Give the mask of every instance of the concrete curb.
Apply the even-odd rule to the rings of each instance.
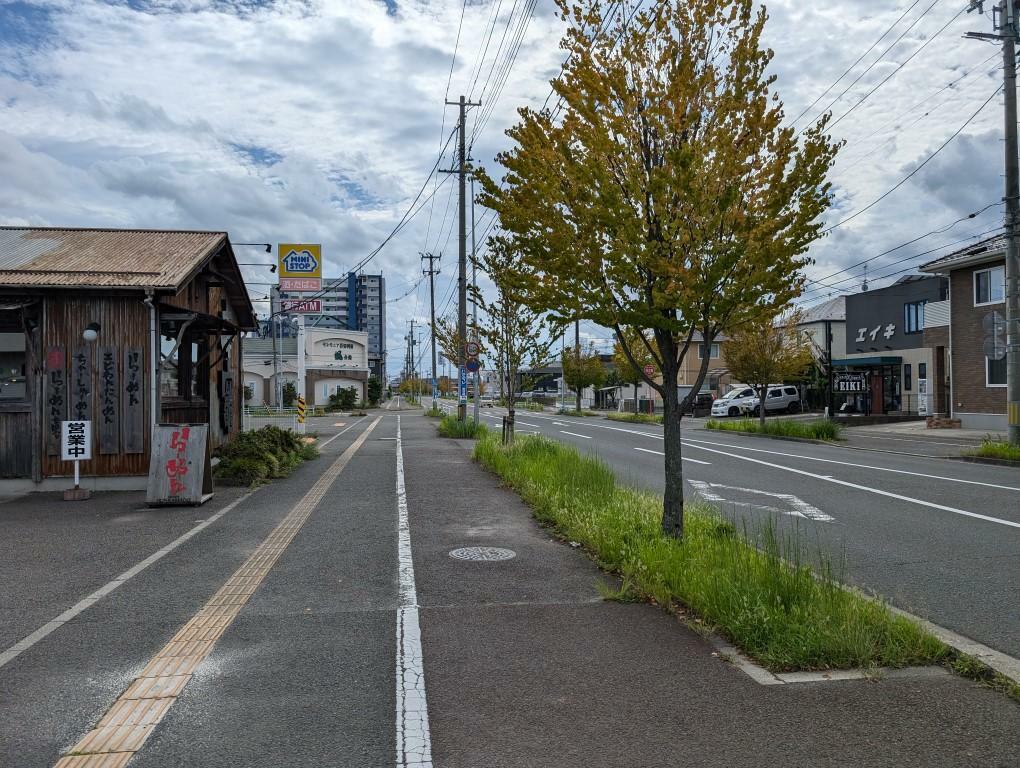
[[[1015,461],[1004,459],[1000,459],[989,457],[967,456],[948,456],[942,458],[947,458],[952,460],[980,464],[984,464],[996,466],[1016,467],[1020,467],[1020,461]]]
[[[703,428],[703,431],[711,433],[728,434],[786,441],[841,447],[851,447],[842,444],[845,441],[836,441],[780,435],[774,435],[756,432],[749,432],[730,430],[720,430]]]

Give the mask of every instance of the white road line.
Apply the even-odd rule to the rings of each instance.
[[[584,435],[563,430],[559,430],[560,433],[569,435],[585,439],[592,439],[591,436]]]
[[[949,446],[964,447],[977,447],[972,443],[948,442],[923,439],[883,436],[872,435],[865,432],[857,432],[854,436],[869,439],[896,441]]]
[[[635,447],[634,450],[642,452],[649,453],[661,456],[665,456],[664,452],[645,448]],[[712,464],[710,462],[689,458],[685,456],[682,456],[682,460],[698,464],[707,465]]]
[[[0,669],[54,631],[80,614],[104,597],[168,554],[234,509],[257,491],[253,490],[248,492],[162,548],[158,550],[89,595],[0,654]]]
[[[833,522],[834,518],[800,498],[792,494],[768,491],[696,480],[687,480],[707,500],[728,501],[709,489],[715,488],[731,490],[747,494],[764,496],[779,499],[788,503],[792,509],[784,509],[773,507],[761,507],[766,509],[821,522]],[[729,503],[741,503],[729,499]]]
[[[399,768],[429,768],[433,765],[427,707],[419,617],[410,534],[402,452],[401,416],[397,416],[396,489],[398,512],[398,611],[396,633],[396,763]]]
[[[336,439],[352,428],[361,421],[365,417],[362,417],[344,429],[340,432],[326,440],[319,446],[320,449],[323,448]]]
[[[685,437],[683,442],[695,445],[710,445],[772,455],[840,465],[844,466],[895,473],[959,483],[969,484],[1012,491],[1020,491],[1020,487],[1011,486],[917,472],[870,465],[864,465],[841,460],[793,454],[772,450],[710,441],[698,440],[693,438]]]
[[[515,426],[518,425],[532,427],[535,429],[541,429],[541,425],[537,425],[526,422],[515,420]]]
[[[700,450],[782,470],[796,474],[851,488],[956,514],[1020,529],[1020,523],[993,517],[927,501],[842,480],[825,475],[821,475],[803,470],[750,457],[705,447],[701,445],[689,445]]]

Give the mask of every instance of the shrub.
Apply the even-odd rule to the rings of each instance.
[[[216,455],[221,459],[213,476],[228,483],[253,484],[269,479],[286,477],[303,460],[309,460],[318,456],[318,449],[313,445],[305,443],[301,436],[292,431],[270,425],[257,430],[239,433],[227,443],[217,449]]]
[[[269,470],[266,464],[254,458],[240,458],[233,461],[220,463],[215,469],[214,478],[228,485],[250,486],[261,482],[268,478]]]

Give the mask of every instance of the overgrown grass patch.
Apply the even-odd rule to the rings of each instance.
[[[458,418],[456,414],[449,414],[444,416],[438,425],[439,435],[446,437],[464,439],[478,439],[488,434],[488,430],[485,424],[481,422],[475,423],[473,419],[469,417],[462,422]]]
[[[709,419],[704,428],[712,430],[746,432],[785,437],[793,437],[834,441],[843,439],[843,425],[824,419],[810,421],[783,419],[766,420],[763,428],[758,419],[721,420]]]
[[[981,446],[972,451],[968,451],[966,455],[988,458],[992,458],[1020,462],[1020,446],[1013,445],[1007,442],[994,440],[987,436],[982,442]]]
[[[313,443],[306,442],[302,436],[290,430],[270,425],[257,430],[242,432],[216,450],[216,454],[220,460],[214,471],[214,477],[224,484],[250,486],[274,479],[285,477],[302,462],[318,457],[319,452]]]
[[[444,416],[446,412],[441,408],[440,408],[436,402],[433,402],[430,408],[424,412],[425,416],[433,418],[439,418]]]
[[[610,420],[624,422],[652,424],[662,425],[663,421],[663,417],[659,415],[641,413],[623,412],[610,412],[605,415]]]
[[[948,648],[912,621],[892,613],[884,604],[843,589],[825,561],[812,570],[797,539],[779,536],[770,525],[751,533],[738,531],[710,506],[688,504],[682,542],[662,535],[660,525],[662,497],[619,485],[607,464],[563,444],[538,436],[524,436],[507,448],[492,434],[478,442],[474,457],[512,486],[533,509],[537,518],[571,540],[580,542],[602,567],[620,575],[627,587],[612,599],[629,599],[633,591],[669,608],[679,602],[772,671],[811,670],[938,663],[947,658]]]

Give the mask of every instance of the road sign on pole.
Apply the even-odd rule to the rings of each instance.
[[[468,358],[477,358],[480,353],[480,344],[476,341],[468,341],[465,345],[465,353]]]
[[[478,372],[481,367],[480,363],[477,358],[472,358],[467,359],[466,368],[468,372],[474,373]]]
[[[459,369],[459,404],[466,406],[467,400],[467,368],[462,365]]]

